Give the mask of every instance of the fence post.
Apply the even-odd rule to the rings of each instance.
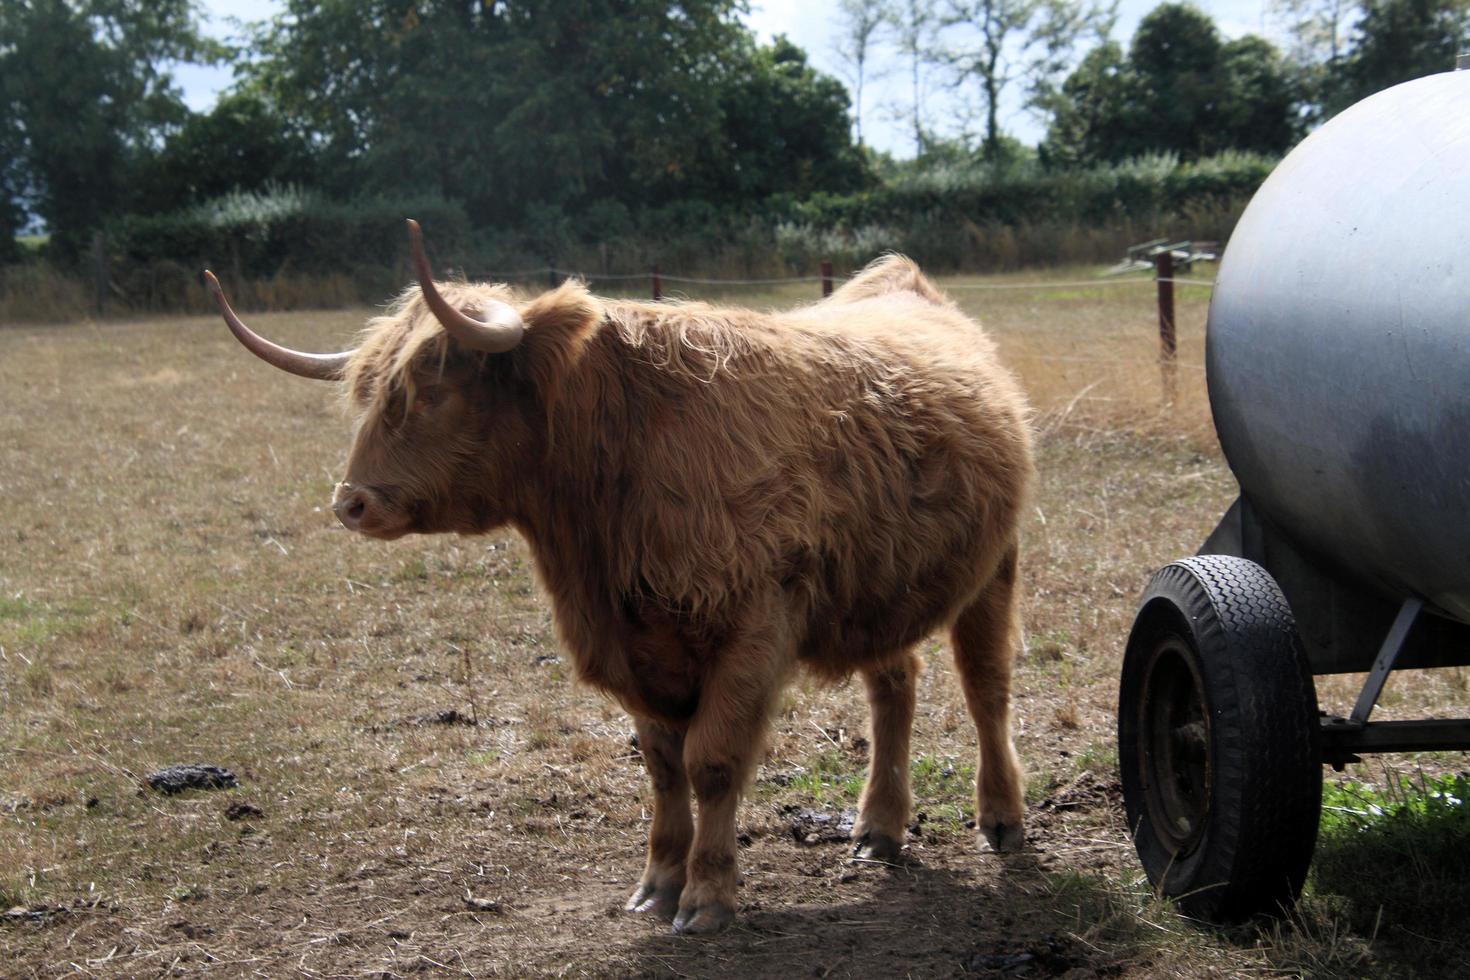
[[[1177,343],[1175,325],[1174,280],[1174,263],[1172,251],[1166,248],[1156,253],[1155,259],[1158,305],[1161,377],[1165,403],[1172,406],[1177,394],[1177,366],[1176,361]]]
[[[830,296],[833,291],[833,269],[831,261],[822,261],[820,264],[820,272],[822,283],[822,296],[825,298]]]
[[[104,313],[109,283],[104,234],[98,230],[92,237],[92,251],[94,306],[95,315],[100,318]]]
[[[652,297],[654,301],[660,301],[662,297],[662,287],[661,283],[660,270],[658,264],[651,267]]]

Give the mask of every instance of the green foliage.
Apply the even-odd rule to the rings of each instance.
[[[469,225],[461,207],[435,198],[367,198],[344,202],[331,201],[319,193],[288,185],[255,192],[234,192],[186,209],[157,215],[126,215],[109,226],[108,237],[114,276],[122,281],[125,293],[131,278],[172,275],[190,282],[207,266],[227,277],[273,277],[284,272],[321,274],[348,271],[386,296],[406,282],[406,241],[403,218],[416,217],[434,230],[435,258],[442,263],[462,265],[470,243]]]
[[[210,267],[228,280],[276,279],[284,275],[347,276],[354,296],[378,303],[408,282],[402,219],[416,216],[430,232],[435,262],[478,278],[541,264],[596,273],[610,256],[609,272],[640,272],[657,263],[670,270],[741,276],[811,272],[821,260],[856,269],[889,249],[903,251],[934,270],[1017,267],[1057,261],[1087,262],[1110,258],[1131,242],[1173,229],[1198,238],[1222,238],[1275,161],[1255,154],[1228,153],[1186,163],[1165,154],[1072,171],[1043,170],[1033,159],[990,165],[957,154],[926,166],[893,168],[886,183],[846,194],[773,195],[746,207],[686,198],[658,208],[633,209],[616,201],[597,202],[579,217],[558,205],[531,204],[515,226],[476,228],[461,205],[433,197],[364,197],[342,202],[294,185],[230,193],[175,212],[120,217],[108,226],[110,270],[124,301],[140,309],[193,308],[199,269]],[[318,302],[342,301],[340,288]]]
[[[1031,105],[1045,102],[1055,87],[1055,82],[1086,38],[1104,39],[1111,30],[1116,12],[1116,3],[1099,0],[947,0],[942,8],[939,57],[957,84],[973,84],[985,114],[983,153],[987,160],[997,160],[1002,136],[998,116],[1002,93],[1015,81],[1024,85]]]
[[[1269,173],[1275,160],[1255,154],[1231,152],[1186,163],[1169,154],[1146,156],[1087,169],[1045,170],[1038,167],[941,166],[901,175],[881,187],[850,196],[817,195],[794,208],[800,219],[812,224],[851,226],[876,223],[905,225],[919,215],[945,211],[977,223],[1013,224],[1038,219],[1101,221],[1120,215],[1143,217],[1173,212],[1217,200],[1249,197]]]
[[[1219,237],[1270,165],[1263,156],[1211,156],[1215,148],[1235,142],[1269,152],[1283,142],[1275,51],[1256,39],[1222,43],[1203,14],[1170,4],[1151,15],[1128,57],[1106,45],[1091,54],[1051,102],[1058,116],[1043,168],[1035,152],[995,131],[978,149],[965,140],[928,141],[914,163],[884,163],[851,141],[848,93],[784,37],[762,46],[739,19],[740,0],[539,0],[515,5],[287,0],[285,13],[256,35],[241,85],[206,114],[188,114],[159,66],[171,59],[214,55],[195,33],[190,2],[26,0],[0,8],[3,107],[0,117],[0,260],[21,256],[13,234],[33,212],[55,233],[47,251],[62,275],[104,226],[114,295],[136,310],[194,304],[197,269],[206,264],[240,280],[337,277],[329,293],[381,299],[404,279],[402,217],[417,215],[431,231],[438,262],[477,275],[541,264],[609,273],[664,268],[763,274],[808,270],[824,258],[850,267],[896,247],[939,269],[1096,259],[1139,231],[1147,238],[1174,220],[1194,235]],[[1044,0],[1007,7],[1027,39],[1009,68],[951,46],[953,70],[1011,72],[1041,94],[1068,47],[1107,18],[1104,8]],[[1222,71],[1237,83],[1208,106],[1163,106],[1171,142],[1152,139],[1159,111],[1138,94],[1205,92]],[[981,7],[955,2],[945,7],[950,40],[975,28]],[[90,54],[98,66],[59,78],[54,63],[64,42]],[[889,26],[941,26],[932,4],[915,0]],[[25,289],[25,276],[7,276],[6,289]],[[1218,67],[1190,81],[1197,62]]]
[[[706,144],[688,182],[701,199],[732,206],[782,193],[804,197],[819,191],[840,193],[858,189],[868,182],[864,160],[848,133],[848,94],[839,82],[810,68],[804,52],[784,37],[779,37],[769,46],[742,45],[742,56],[723,81],[718,100],[724,122],[721,137]]]
[[[429,194],[460,202],[477,225],[556,224],[549,216],[581,214],[595,202],[613,201],[638,210],[665,200],[695,197],[722,205],[776,193],[804,193],[816,185],[847,189],[862,181],[862,165],[848,135],[846,90],[807,67],[803,53],[785,41],[761,48],[737,19],[735,0],[548,0],[514,5],[290,0],[287,14],[255,38],[262,57],[249,68],[255,86],[301,131],[317,134],[326,191],[335,196]]]
[[[1326,78],[1323,98],[1329,113],[1343,108],[1382,89],[1423,76],[1453,69],[1457,53],[1470,49],[1470,0],[1361,0],[1362,15],[1353,32],[1353,44],[1339,71]]]
[[[1163,3],[1141,21],[1126,59],[1117,45],[1107,43],[1092,51],[1047,102],[1054,119],[1041,148],[1042,158],[1055,167],[1117,161],[1150,153],[1172,153],[1187,161],[1233,149],[1273,155],[1283,153],[1296,138],[1297,98],[1284,62],[1275,48],[1255,35],[1224,43],[1211,19],[1192,4]]]
[[[179,209],[238,191],[258,191],[273,185],[295,184],[314,186],[319,182],[309,138],[290,126],[258,93],[243,91],[224,95],[208,113],[190,114],[146,168],[140,196],[146,203],[142,211],[157,212]]]
[[[1366,933],[1376,933],[1404,946],[1427,976],[1461,963],[1462,949],[1434,949],[1418,936],[1451,936],[1462,926],[1470,892],[1470,775],[1430,777],[1421,774],[1414,778],[1395,775],[1383,791],[1357,783],[1324,784],[1322,819],[1310,888],[1318,896],[1336,895],[1347,901],[1347,913],[1355,928]]]
[[[1217,104],[1218,120],[1227,136],[1219,142],[1219,148],[1278,155],[1291,146],[1297,138],[1296,107],[1299,97],[1280,52],[1270,43],[1255,35],[1247,35],[1223,45],[1221,51],[1221,70],[1226,80],[1223,92]]]
[[[163,66],[170,62],[211,60],[219,51],[199,36],[192,0],[9,0],[0,7],[0,202],[0,235],[9,243],[27,208],[42,216],[53,234],[52,244],[64,258],[82,250],[88,235],[108,215],[124,212],[134,205],[135,175],[155,144],[185,117],[185,109]]]

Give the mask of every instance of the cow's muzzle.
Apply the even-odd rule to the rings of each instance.
[[[369,487],[360,487],[343,481],[335,487],[332,510],[342,524],[350,530],[374,537],[395,538],[402,535],[407,529],[407,517],[393,508],[382,494]]]

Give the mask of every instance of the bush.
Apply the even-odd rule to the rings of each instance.
[[[469,224],[461,206],[435,198],[394,199],[372,198],[343,202],[328,201],[312,191],[287,186],[259,192],[236,192],[181,211],[157,215],[129,215],[109,226],[107,236],[114,279],[124,283],[141,275],[173,274],[162,266],[179,264],[192,276],[207,266],[230,279],[272,278],[287,274],[345,274],[372,279],[406,270],[407,250],[403,219],[414,216],[432,230],[436,260],[442,264],[464,265],[470,243]]]

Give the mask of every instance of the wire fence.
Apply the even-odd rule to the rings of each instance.
[[[1112,289],[1151,285],[1157,289],[1159,350],[1156,362],[1160,367],[1164,401],[1172,405],[1177,395],[1177,368],[1203,372],[1204,366],[1178,362],[1173,287],[1180,286],[1214,289],[1215,280],[1176,275],[1176,259],[1183,258],[1184,270],[1196,256],[1188,256],[1176,246],[1164,245],[1136,257],[1153,263],[1153,275],[1115,275],[1094,279],[1047,280],[1014,282],[951,282],[944,285],[946,291],[986,291]],[[822,297],[831,295],[838,280],[830,262],[821,262],[821,275],[756,278],[723,278],[686,276],[664,273],[657,265],[644,273],[592,273],[549,266],[511,271],[483,271],[474,278],[502,281],[545,279],[552,286],[570,277],[591,283],[646,282],[655,301],[662,299],[664,283],[721,287],[775,286],[820,283]],[[1130,364],[1156,363],[1139,359],[1096,358],[1072,355],[1029,354],[1021,356],[1048,361]],[[1149,266],[1134,266],[1132,271],[1145,271]]]
[[[767,286],[810,283],[835,284],[838,277],[818,275],[757,278],[721,278],[684,276],[665,273],[656,269],[645,273],[593,273],[546,266],[538,268],[506,271],[493,270],[475,273],[471,278],[505,282],[516,280],[545,279],[550,283],[568,279],[577,279],[587,282],[633,282],[637,281],[732,287]],[[1139,276],[1076,280],[1006,282],[1002,283],[947,283],[944,287],[946,291],[1031,290],[1096,288],[1100,289],[1165,283],[1213,288],[1215,280],[1183,277],[1155,277]]]

